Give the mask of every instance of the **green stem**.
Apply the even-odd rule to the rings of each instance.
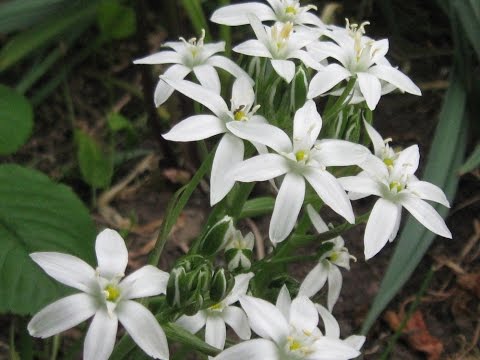
[[[58,334],[53,337],[52,347],[52,351],[51,355],[50,360],[56,360],[57,358],[60,346],[60,342],[61,338],[59,334]]]
[[[328,122],[334,118],[338,113],[345,105],[345,101],[350,94],[356,82],[356,77],[352,76],[349,80],[343,92],[331,108],[327,109],[322,117],[324,122]]]

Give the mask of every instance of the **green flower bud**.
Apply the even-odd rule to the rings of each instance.
[[[173,307],[181,307],[184,300],[186,300],[188,293],[188,289],[186,285],[186,273],[184,267],[182,267],[172,269],[167,285],[166,298],[168,304]]]
[[[199,311],[201,310],[204,304],[204,300],[203,295],[199,292],[195,292],[190,300],[187,305],[184,306],[183,311],[186,315],[190,316],[194,315]]]
[[[234,283],[234,277],[223,269],[218,269],[215,273],[212,280],[210,291],[210,299],[214,302],[219,302],[225,298],[229,294],[233,287]]]
[[[297,71],[292,81],[290,89],[291,93],[290,94],[290,107],[292,111],[295,111],[305,104],[307,96],[308,86],[308,81],[307,76],[304,69],[300,66]]]
[[[198,252],[205,256],[213,256],[224,247],[226,240],[229,236],[233,229],[233,220],[230,216],[226,216],[212,226],[203,238],[200,243]]]

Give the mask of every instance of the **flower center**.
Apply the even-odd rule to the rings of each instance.
[[[337,252],[333,252],[329,257],[330,261],[335,262],[339,257],[339,253]]]
[[[403,190],[404,190],[405,187],[404,184],[401,183],[397,181],[391,181],[389,185],[390,190],[397,193]]]
[[[302,161],[306,160],[307,156],[306,152],[304,150],[300,150],[296,152],[295,155],[297,161]]]
[[[288,22],[282,25],[278,24],[276,24],[271,28],[271,37],[278,50],[281,50],[287,43],[291,33],[293,29],[293,24],[292,22]]]
[[[285,13],[291,15],[295,15],[297,14],[297,10],[294,6],[290,5],[285,8]]]
[[[247,115],[243,110],[245,109],[245,105],[241,105],[233,112],[234,118],[234,120],[239,121],[241,121],[246,120],[247,116],[245,115]]]
[[[392,167],[394,163],[393,159],[389,158],[385,158],[384,160],[383,158],[383,161],[386,165],[390,167],[391,165]]]
[[[117,285],[109,284],[104,288],[105,299],[108,301],[115,302],[120,296],[120,290]]]
[[[356,57],[357,62],[359,61],[365,48],[370,47],[371,45],[362,46],[362,37],[365,33],[365,26],[370,24],[367,20],[359,25],[354,23],[350,24],[348,19],[346,19],[346,29],[350,36],[354,41],[354,49]]]
[[[296,359],[299,355],[302,358],[314,352],[311,346],[315,341],[314,337],[311,336],[312,334],[306,331],[301,332],[303,333],[297,333],[293,336],[287,336],[287,343],[285,347],[287,353],[292,354]]]
[[[213,305],[208,308],[209,311],[219,313],[217,312],[222,312],[224,310],[225,306],[222,301]]]

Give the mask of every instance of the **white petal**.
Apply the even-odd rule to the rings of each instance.
[[[318,16],[312,13],[308,12],[304,12],[296,16],[296,22],[299,24],[308,24],[317,26],[321,28],[325,26]]]
[[[423,225],[428,229],[433,232],[441,236],[448,238],[452,238],[452,234],[447,227],[443,219],[437,212],[433,207],[426,202],[414,196],[411,195],[401,198],[401,204]]]
[[[389,175],[389,170],[387,166],[381,159],[376,156],[372,155],[367,155],[364,162],[360,163],[359,166],[364,170],[371,176],[374,178],[387,178]]]
[[[181,55],[174,51],[162,51],[157,53],[156,53],[133,61],[134,64],[162,64],[175,63],[179,64],[183,62],[182,61]]]
[[[235,52],[246,55],[256,57],[262,57],[271,58],[272,56],[270,52],[266,46],[261,41],[257,40],[248,40],[234,47],[233,50]]]
[[[169,277],[169,274],[151,265],[146,265],[132,273],[121,281],[119,285],[121,292],[122,298],[129,299],[153,296],[166,293],[166,288]]]
[[[289,58],[294,58],[298,59],[304,64],[308,67],[309,67],[318,71],[320,71],[324,69],[324,67],[321,63],[317,61],[307,52],[303,50],[297,50],[290,54]]]
[[[407,188],[422,199],[427,200],[433,201],[441,204],[449,208],[450,206],[449,202],[444,193],[442,189],[435,185],[431,183],[423,181],[413,181],[408,183]]]
[[[398,209],[398,213],[395,225],[391,234],[389,237],[389,242],[392,242],[396,237],[398,233],[399,228],[401,223],[401,219],[402,205],[398,204],[396,204]]]
[[[317,139],[322,126],[322,120],[320,115],[313,100],[307,100],[303,106],[297,110],[294,116],[293,133],[294,151],[303,150],[310,150]]]
[[[237,360],[241,359],[256,360],[278,360],[279,358],[277,347],[273,342],[268,340],[262,339],[249,340],[251,341],[242,342],[229,348],[225,350],[214,358],[214,360]]]
[[[232,290],[228,296],[223,300],[228,306],[238,301],[241,296],[245,295],[248,289],[249,284],[250,280],[254,277],[254,273],[248,273],[244,274],[240,274],[235,277],[235,281],[234,286]],[[245,238],[250,234],[250,232]]]
[[[217,55],[212,57],[208,59],[206,63],[211,65],[222,69],[226,71],[232,75],[237,78],[246,78],[252,86],[254,82],[250,77],[247,72],[246,72],[234,62],[226,57]]]
[[[397,158],[394,162],[393,177],[399,177],[404,174],[408,174],[413,175],[418,168],[420,156],[419,151],[418,145],[415,144],[408,147],[403,150],[399,153]]]
[[[123,301],[118,304],[116,312],[119,320],[129,334],[139,347],[148,355],[154,358],[165,359],[169,359],[169,351],[166,337],[164,332],[151,312],[142,305],[134,301],[128,300],[127,301]]]
[[[157,108],[164,103],[170,96],[173,93],[174,89],[163,80],[159,79],[154,92],[154,101]],[[191,69],[185,66],[180,64],[176,64],[168,68],[163,75],[163,76],[167,77],[171,79],[181,80],[185,78],[191,71]]]
[[[282,175],[289,171],[289,164],[287,159],[280,155],[276,154],[262,154],[244,161],[236,166],[232,172],[232,176],[238,181],[248,182],[257,181],[265,181]]]
[[[98,267],[97,269],[102,277],[109,278],[123,276],[128,262],[128,251],[126,247],[124,239],[115,230],[109,229],[105,229],[96,237],[95,250],[98,262]]]
[[[281,312],[272,304],[262,299],[256,298],[249,296],[242,296],[240,300],[241,305],[247,314],[251,329],[261,337],[271,339],[277,343],[281,344],[285,340],[289,333],[289,325]]]
[[[229,111],[229,110],[225,102],[219,94],[213,91],[198,84],[185,80],[173,80],[162,76],[160,77],[176,90],[195,101],[200,103],[206,107],[210,110],[216,115],[220,117]]]
[[[319,234],[325,232],[329,231],[329,229],[327,225],[314,208],[309,204],[307,206],[307,212],[312,223],[316,230]]]
[[[380,156],[382,152],[385,147],[385,144],[382,137],[381,136],[367,121],[364,121],[364,125],[367,132],[372,142],[374,148],[374,152],[376,156]]]
[[[287,153],[291,151],[292,147],[290,139],[287,134],[278,127],[268,124],[237,121],[232,121],[227,123],[226,127],[235,135],[251,142],[256,142],[267,146],[280,153],[283,152]]]
[[[370,153],[368,149],[362,145],[343,140],[329,139],[317,141],[315,146],[316,150],[312,155],[318,162],[324,166],[346,166],[362,164]]]
[[[359,351],[352,347],[347,343],[339,339],[324,336],[315,342],[314,346],[316,351],[313,359],[318,360],[330,360],[334,359],[339,360],[351,359],[355,358],[360,355]]]
[[[358,350],[360,350],[364,343],[366,339],[365,336],[355,335],[351,335],[344,340],[345,343],[347,343],[354,348]]]
[[[267,44],[269,40],[269,36],[268,36],[264,26],[261,22],[259,18],[253,13],[248,13],[247,16],[249,20],[249,22],[258,40],[265,44]]]
[[[210,183],[210,205],[212,206],[224,198],[230,192],[236,181],[229,175],[229,171],[243,160],[244,152],[244,145],[242,140],[232,135],[227,133],[222,138],[219,143],[213,160]]]
[[[201,54],[201,60],[204,62],[213,55],[219,52],[224,52],[225,50],[225,45],[226,45],[225,41],[219,41],[221,42],[214,43],[210,43],[204,44],[202,53]]]
[[[314,296],[324,285],[327,279],[328,269],[325,263],[319,262],[306,276],[302,283],[301,282],[300,288],[298,293],[299,297],[301,295],[305,296],[310,297]]]
[[[272,59],[271,62],[272,66],[277,74],[284,79],[287,83],[291,82],[295,74],[295,65],[293,61],[287,60]]]
[[[307,49],[310,54],[318,61],[322,61],[328,57],[331,57],[339,61],[344,67],[348,66],[348,53],[342,48],[336,44],[332,42],[328,41],[317,41],[311,43],[307,45]]]
[[[61,299],[45,307],[34,316],[29,323],[27,328],[31,336],[45,338],[59,333],[73,327],[94,315],[97,309],[97,303],[96,299],[89,295],[84,293],[79,293]]]
[[[177,124],[168,132],[162,136],[167,140],[176,141],[195,141],[205,139],[218,134],[226,132],[225,123],[217,117],[212,115],[196,115],[183,120]]]
[[[384,58],[388,51],[389,47],[389,43],[388,39],[380,39],[382,40],[375,41],[370,49],[372,57],[372,63],[377,63],[377,61],[383,61],[380,59]]]
[[[330,64],[323,70],[318,72],[312,79],[309,85],[309,89],[308,91],[307,98],[311,99],[323,94],[345,79],[351,76],[350,72],[341,66],[337,64]]]
[[[381,191],[381,184],[371,178],[359,176],[349,176],[347,177],[339,178],[338,181],[346,191],[349,191],[361,194],[367,195],[374,195],[381,196],[382,192]]]
[[[332,311],[334,306],[337,301],[339,297],[342,286],[343,279],[340,271],[338,267],[330,263],[328,274],[328,287],[327,306],[330,312]]]
[[[393,231],[399,214],[396,204],[382,198],[379,198],[375,204],[372,210],[367,223],[364,236],[365,258],[368,260],[375,255],[384,247]]]
[[[318,313],[312,301],[308,297],[304,296],[299,296],[292,301],[290,312],[290,325],[293,325],[296,329],[308,332],[311,332],[317,327],[319,319]]]
[[[196,334],[199,330],[205,326],[207,318],[206,315],[205,311],[199,311],[198,313],[192,316],[188,316],[184,315],[179,318],[175,323],[187,330],[193,334]]]
[[[208,316],[206,321],[205,336],[205,341],[206,343],[219,349],[223,349],[225,344],[226,334],[226,329],[224,320],[219,316]]]
[[[287,173],[283,181],[276,199],[269,229],[269,236],[271,241],[275,243],[283,241],[291,232],[297,220],[298,215],[303,204],[305,193],[305,182],[302,176],[292,173]]]
[[[232,102],[238,106],[242,105],[247,106],[253,105],[255,101],[255,94],[252,85],[249,80],[245,77],[239,77],[234,81],[232,89]]]
[[[100,309],[95,315],[88,330],[85,338],[83,359],[88,360],[107,360],[110,356],[114,347],[118,325],[118,320],[116,315],[114,314],[109,315],[107,311]]]
[[[222,311],[222,316],[226,324],[228,324],[242,340],[248,340],[251,336],[251,332],[246,314],[243,310],[237,307],[233,306],[228,306]]]
[[[334,317],[331,313],[331,312],[321,305],[317,304],[315,304],[316,307],[321,317],[324,324],[325,330],[325,335],[329,337],[335,338],[339,338],[340,336],[340,328],[338,323]]]
[[[412,94],[420,96],[421,92],[419,88],[413,83],[411,79],[398,70],[390,66],[382,65],[377,65],[372,67],[368,71],[369,73],[381,79],[394,85],[401,90]]]
[[[289,319],[290,317],[291,297],[289,292],[285,284],[284,284],[281,289],[278,295],[276,302],[276,306],[282,313],[286,319]]]
[[[351,204],[345,192],[340,184],[335,177],[326,171],[318,169],[311,168],[303,174],[323,201],[334,211],[343,217],[349,222],[353,224],[355,220]]]
[[[381,94],[381,84],[378,78],[371,74],[362,72],[358,72],[357,74],[359,86],[362,93],[370,110],[374,110],[378,104]]]
[[[88,264],[82,260],[74,256],[55,252],[37,252],[30,254],[30,257],[50,276],[56,280],[68,286],[73,287],[84,292],[91,293],[95,290],[96,286],[95,270]]]
[[[220,94],[221,88],[220,80],[217,72],[213,66],[206,64],[194,66],[193,70],[195,75],[202,86],[211,90],[216,94]]]
[[[253,2],[249,3],[230,5],[219,8],[213,13],[210,19],[212,22],[224,25],[235,26],[249,24],[248,14],[254,14],[262,21],[275,20],[275,15],[270,7],[264,4]]]

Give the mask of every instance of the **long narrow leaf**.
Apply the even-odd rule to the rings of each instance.
[[[477,144],[473,152],[472,153],[461,167],[459,170],[460,175],[467,173],[471,171],[480,166],[480,144]]]
[[[480,17],[475,11],[479,9],[475,9],[473,4],[467,1],[462,0],[458,1],[458,0],[453,3],[463,29],[469,40],[471,45],[474,49],[477,55],[478,59],[480,59],[480,43],[479,39],[480,29]],[[477,3],[476,8],[480,7]]]
[[[194,29],[197,34],[200,34],[203,28],[205,30],[206,40],[211,40],[210,33],[206,17],[201,6],[200,1],[196,0],[182,0],[181,3],[185,10],[193,25]]]

